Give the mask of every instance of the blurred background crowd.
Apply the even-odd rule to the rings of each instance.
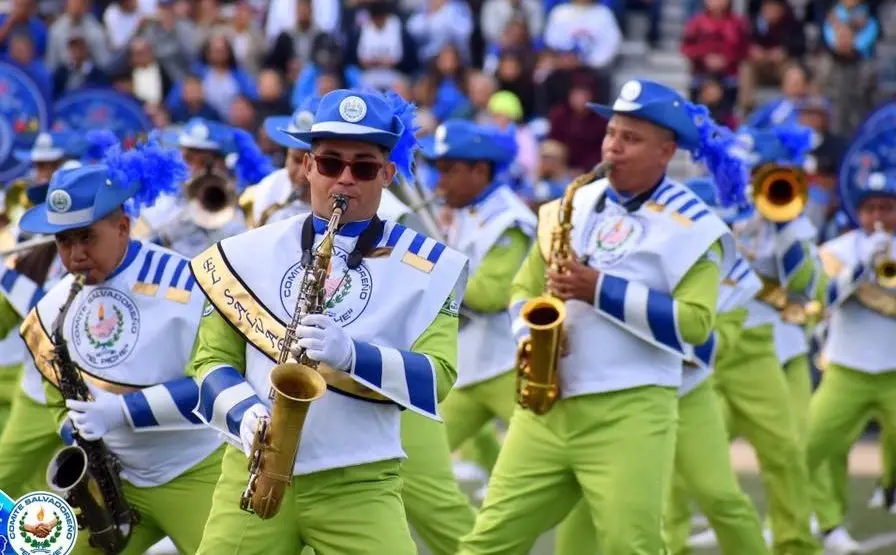
[[[418,105],[421,134],[431,133],[446,118],[468,118],[516,130],[520,152],[510,177],[516,190],[534,205],[559,196],[570,179],[599,161],[605,121],[585,108],[588,102],[607,102],[626,78],[637,75],[666,82],[710,107],[716,119],[733,128],[753,118],[795,118],[817,131],[809,171],[813,188],[810,212],[824,239],[837,231],[836,171],[853,131],[876,104],[896,97],[896,39],[883,31],[896,28],[896,3],[892,0],[140,0],[7,0],[0,5],[0,56],[30,74],[49,101],[83,88],[109,87],[138,101],[157,128],[176,126],[197,115],[251,131],[276,164],[283,159],[279,147],[265,138],[260,124],[266,116],[290,114],[304,98],[348,85],[392,89]],[[692,170],[683,159],[672,168],[680,179]]]

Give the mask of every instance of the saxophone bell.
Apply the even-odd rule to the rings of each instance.
[[[874,272],[878,285],[885,288],[896,288],[896,260],[890,254],[890,249],[882,250],[874,255]],[[878,221],[875,224],[875,231],[886,233],[882,222]]]

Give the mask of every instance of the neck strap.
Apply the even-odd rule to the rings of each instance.
[[[379,242],[384,230],[384,222],[374,215],[369,224],[359,236],[354,249],[347,258],[347,265],[349,269],[356,269],[361,263],[364,257],[370,254]],[[315,235],[314,216],[310,214],[304,221],[301,234],[302,264],[306,266],[311,263]]]

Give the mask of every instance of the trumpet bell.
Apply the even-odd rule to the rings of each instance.
[[[890,259],[881,261],[875,265],[875,273],[877,282],[881,287],[888,288],[896,288],[896,260]]]
[[[786,222],[794,219],[802,213],[808,201],[808,185],[805,175],[802,171],[788,167],[776,165],[769,165],[760,169],[753,180],[753,199],[756,209],[764,218],[773,222]]]

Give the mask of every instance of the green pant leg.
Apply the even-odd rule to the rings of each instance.
[[[505,423],[509,422],[516,404],[516,396],[515,392],[516,376],[515,371],[510,371],[470,387],[471,392],[475,399],[486,408],[494,417],[473,436],[466,444],[471,445],[476,457],[473,459],[490,473],[493,467],[501,448],[493,418],[499,418]]]
[[[515,404],[515,373],[511,371],[461,389],[453,389],[439,407],[445,424],[450,448],[453,452],[472,438],[477,438],[480,460],[475,461],[490,472],[494,465],[500,445],[495,434],[488,435],[483,429],[493,428],[487,425],[496,417],[509,423]]]
[[[462,539],[458,555],[527,555],[540,534],[556,525],[571,509],[580,498],[580,489],[571,469],[567,444],[562,435],[565,414],[561,407],[568,401],[561,401],[546,415],[538,416],[529,411],[516,410],[510,420],[509,429],[490,480],[487,494],[478,515],[472,532]]]
[[[759,518],[752,503],[739,486],[730,456],[727,431],[724,426],[722,413],[710,385],[705,382],[679,400],[679,420],[675,453],[675,474],[680,476],[685,488],[707,518],[717,537],[722,553],[759,555],[769,553],[763,538]],[[672,548],[673,553],[680,552]]]
[[[773,551],[777,554],[798,555],[819,553],[819,546],[809,530],[810,510],[809,483],[803,444],[797,437],[796,424],[790,401],[788,386],[774,350],[771,326],[761,326],[745,331],[737,345],[723,355],[717,363],[714,377],[717,389],[725,398],[730,408],[732,417],[732,428],[753,445],[760,464],[761,476],[766,492],[774,541]]]
[[[47,407],[35,402],[16,385],[15,393],[7,426],[0,435],[0,488],[15,499],[31,491],[38,491],[47,489],[46,476],[47,465],[52,457],[63,445],[57,431],[52,413]]]
[[[889,488],[896,487],[896,432],[879,417],[878,422],[881,428],[879,439],[881,454],[882,471],[881,480],[881,485],[885,488]]]
[[[213,492],[220,475],[222,457],[224,450],[223,446],[202,461],[170,482],[156,487],[140,488],[124,481],[124,495],[130,505],[140,513],[140,521],[133,531],[127,546],[122,555],[142,555],[150,547],[165,537],[170,537],[182,555],[192,555],[196,553],[202,538],[211,506]],[[87,547],[87,530],[79,532],[77,554],[100,555],[100,551]]]
[[[408,519],[425,544],[434,555],[453,555],[457,550],[459,538],[472,530],[475,514],[469,500],[459,488],[453,473],[447,437],[444,425],[410,411],[404,411],[401,418],[401,434],[403,447],[408,457],[402,462],[400,472],[403,483],[402,497]]]
[[[461,444],[458,453],[461,459],[472,462],[489,473],[493,467],[500,450],[500,443],[497,437],[497,429],[493,420],[483,425],[478,432]]]
[[[811,371],[807,355],[800,355],[788,361],[784,366],[784,371],[790,397],[790,402],[793,413],[799,440],[805,442],[808,428],[808,418],[810,398],[812,394]]]
[[[3,430],[9,417],[13,401],[19,388],[18,385],[21,377],[23,365],[19,363],[8,365],[0,365],[0,433]]]

